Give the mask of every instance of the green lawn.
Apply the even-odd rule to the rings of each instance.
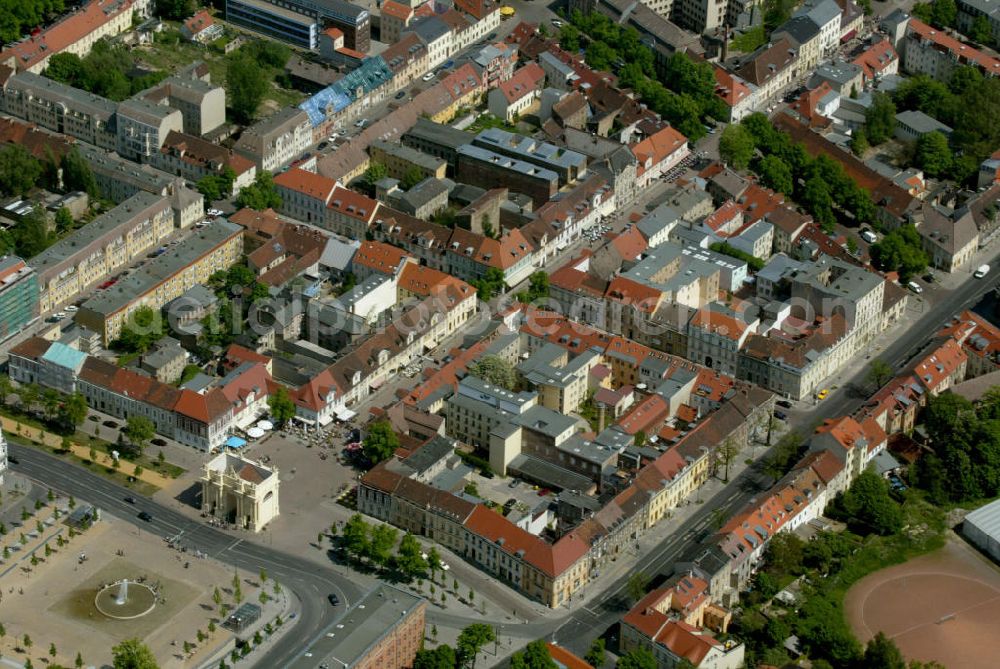
[[[518,132],[517,127],[489,113],[483,113],[465,130],[473,134],[477,134],[482,131],[491,128],[499,128],[514,133]]]

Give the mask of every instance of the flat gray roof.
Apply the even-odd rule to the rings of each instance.
[[[458,154],[486,163],[496,165],[502,168],[536,178],[548,181],[558,181],[558,174],[552,170],[530,163],[473,145],[464,145],[457,148]]]
[[[424,599],[383,583],[376,586],[361,599],[349,608],[304,649],[292,662],[286,665],[286,669],[316,669],[321,666],[348,668],[352,667],[397,626],[426,604]]]
[[[415,149],[401,144],[380,140],[376,140],[371,146],[391,155],[429,170],[434,171],[447,164],[443,159],[426,154]]]
[[[454,149],[467,144],[472,140],[472,135],[447,125],[436,123],[420,116],[412,128],[403,135],[404,140],[409,137],[448,147]]]
[[[225,219],[217,219],[169,251],[151,260],[124,280],[96,295],[83,304],[81,308],[100,314],[106,317],[122,309],[158,285],[195,263],[204,255],[234,235],[242,232],[242,227]]]
[[[24,70],[11,77],[11,82],[18,88],[26,88],[34,92],[37,96],[53,102],[61,103],[70,111],[82,112],[108,120],[115,115],[117,104],[107,99]]]
[[[64,238],[32,259],[29,264],[41,275],[53,270],[65,261],[75,257],[89,256],[95,250],[90,247],[109,233],[133,221],[143,218],[148,211],[159,205],[161,209],[169,209],[169,202],[165,197],[146,192],[141,190],[110,211],[96,218],[90,223]]]

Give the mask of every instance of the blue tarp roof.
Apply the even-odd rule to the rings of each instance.
[[[379,87],[392,77],[392,72],[381,56],[363,59],[360,66],[299,105],[307,114],[313,127],[319,126],[329,114],[338,113],[354,101],[359,88],[366,94]]]
[[[241,448],[247,445],[247,441],[241,438],[234,436],[230,436],[226,441],[224,445],[230,448]]]

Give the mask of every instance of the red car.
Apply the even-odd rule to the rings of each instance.
[[[117,279],[111,279],[99,285],[99,289],[105,289],[110,287],[114,285],[117,283]]]

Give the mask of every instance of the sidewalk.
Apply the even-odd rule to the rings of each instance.
[[[47,446],[57,449],[62,448],[63,437],[39,428],[24,424],[4,416],[0,418],[4,432],[14,434],[30,440],[43,443]],[[161,489],[169,485],[173,480],[147,468],[143,468],[142,472],[136,477],[142,481]],[[72,454],[82,459],[90,460],[90,449],[79,444],[70,441],[70,450]],[[107,467],[113,467],[114,461],[110,455],[95,449],[96,453],[95,464]],[[127,475],[135,476],[134,471],[135,465],[121,458],[120,470]]]

